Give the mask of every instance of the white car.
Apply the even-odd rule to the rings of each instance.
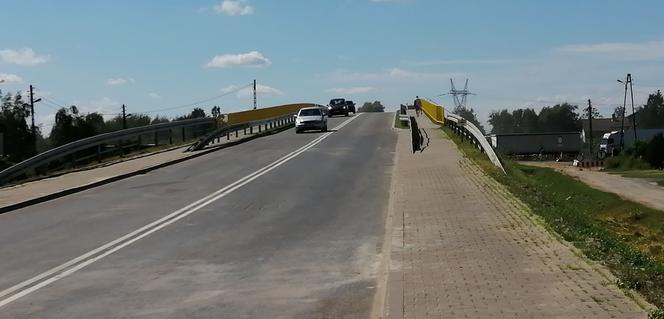
[[[327,117],[324,111],[319,107],[308,107],[306,108],[300,109],[296,117],[295,127],[296,133],[299,133],[308,130],[319,130],[323,132],[327,131]]]

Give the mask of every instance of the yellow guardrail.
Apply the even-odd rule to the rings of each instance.
[[[422,110],[425,114],[430,120],[439,124],[444,125],[445,118],[443,113],[445,112],[443,107],[432,103],[430,101],[423,99],[418,99]]]
[[[272,118],[298,112],[302,108],[316,106],[312,103],[297,103],[293,104],[289,104],[252,110],[237,112],[228,114],[226,124],[232,125]]]

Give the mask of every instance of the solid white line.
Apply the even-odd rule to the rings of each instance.
[[[119,238],[80,256],[0,292],[0,297],[12,295],[0,301],[0,308],[20,298],[49,285],[54,282],[66,277],[87,266],[137,241],[187,216],[195,212],[265,174],[273,170],[316,145],[333,133],[329,131],[296,150],[223,188],[216,191],[172,213]],[[332,130],[339,130],[359,116],[358,115],[343,122]],[[51,277],[26,289],[25,288],[51,275]]]

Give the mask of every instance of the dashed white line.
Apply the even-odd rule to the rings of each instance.
[[[328,132],[318,137],[305,145],[260,169],[188,205],[172,213],[123,236],[44,272],[0,292],[0,308],[20,298],[30,294],[74,273],[79,270],[147,236],[195,212],[280,166],[318,144],[335,132]],[[361,113],[336,126],[333,131],[339,130],[358,117]]]

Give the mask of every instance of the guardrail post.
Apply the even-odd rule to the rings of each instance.
[[[262,129],[262,125],[260,124],[259,123],[258,128],[259,133],[260,133]]]
[[[173,133],[171,129],[169,129],[169,144],[171,144],[172,146],[173,142]]]
[[[97,147],[97,162],[100,163],[102,159],[101,158],[101,144],[98,144]]]
[[[238,138],[238,130],[235,130],[235,137]]]
[[[253,126],[250,126],[250,134],[253,134]]]
[[[155,146],[158,146],[158,131],[155,131],[154,134],[154,142]]]
[[[186,139],[185,132],[185,127],[183,127],[181,128],[182,142],[184,143]]]
[[[116,148],[120,149],[119,150],[119,156],[122,157],[123,157],[124,153],[124,150],[122,146],[122,141],[120,140],[118,140],[116,144]]]
[[[227,130],[226,135],[227,140],[230,140],[230,131],[228,131]]]

